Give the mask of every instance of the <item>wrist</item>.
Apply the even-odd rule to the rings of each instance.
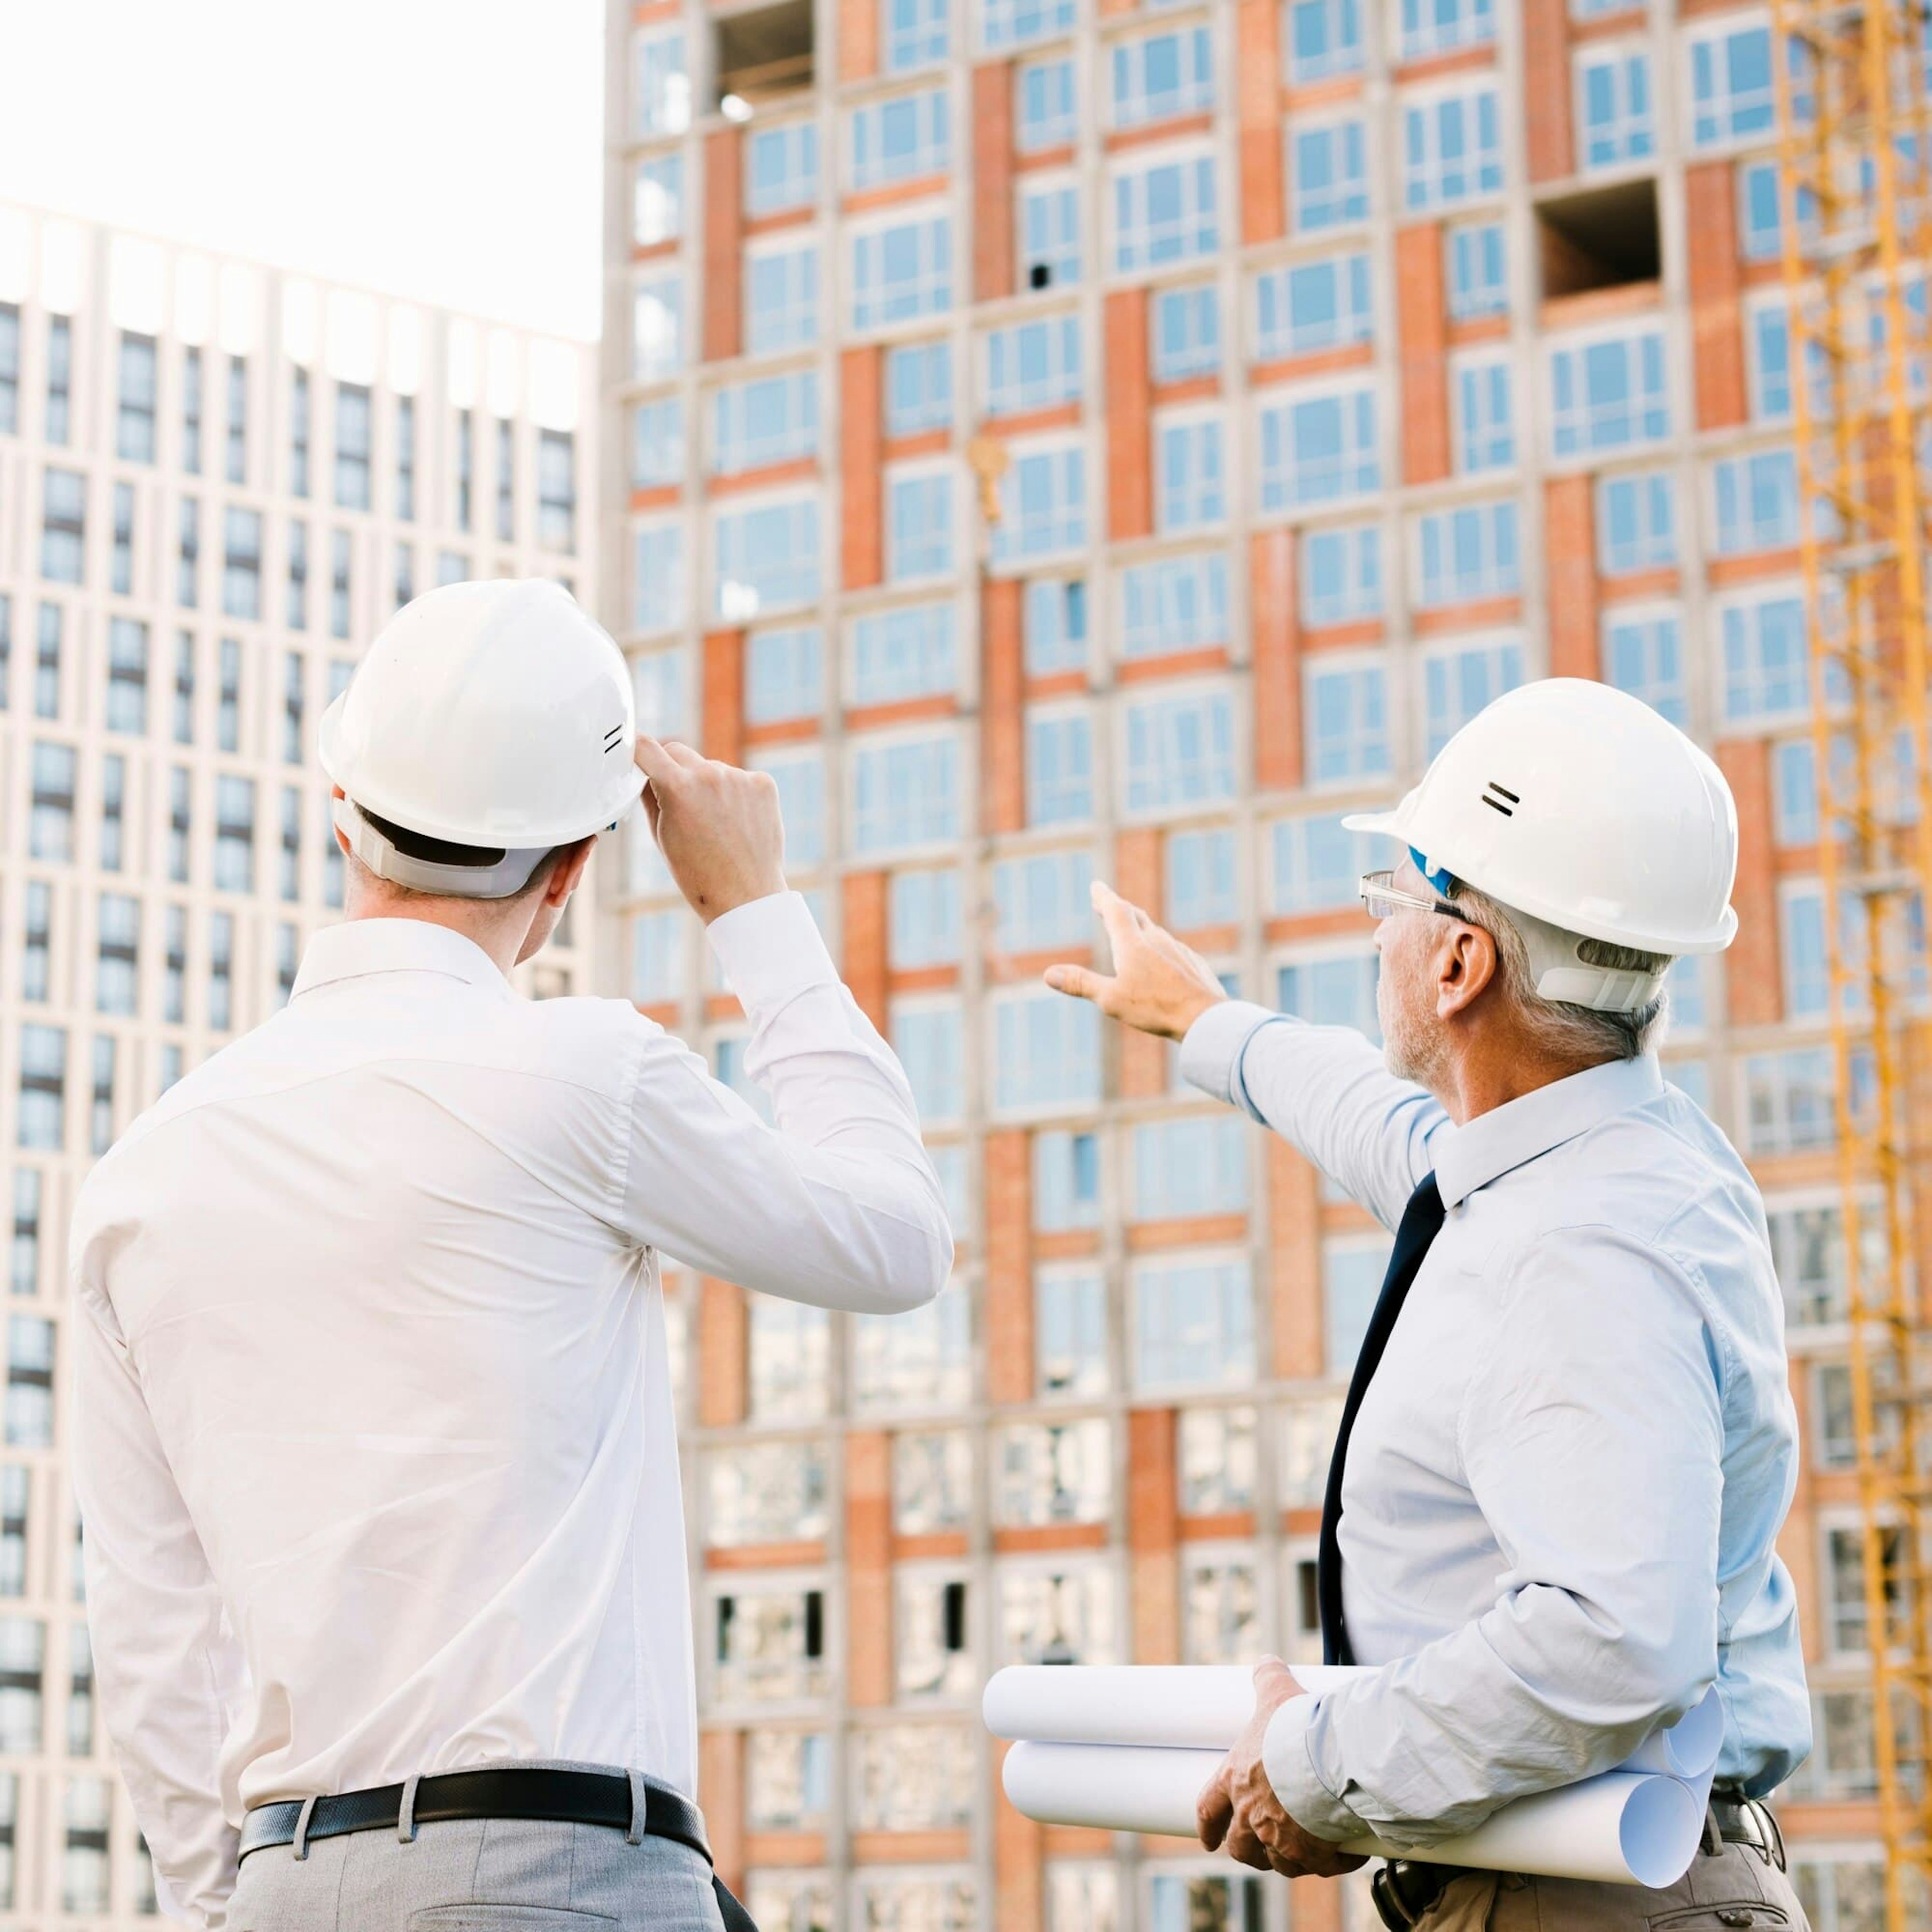
[[[1178,1042],[1184,1040],[1202,1016],[1216,1006],[1226,1003],[1229,996],[1223,991],[1218,988],[1210,992],[1204,988],[1172,1016],[1169,1036]]]
[[[740,882],[728,889],[692,899],[692,906],[707,927],[727,914],[760,899],[784,894],[790,889],[782,872],[763,880]]]

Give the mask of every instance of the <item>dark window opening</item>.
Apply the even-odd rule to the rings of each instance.
[[[1296,1564],[1296,1582],[1299,1625],[1304,1631],[1312,1632],[1319,1630],[1320,1620],[1318,1565],[1314,1562],[1302,1561]]]
[[[729,14],[718,20],[716,64],[718,104],[732,100],[748,110],[763,102],[810,88],[814,79],[814,20],[811,0],[783,0],[783,3]]]
[[[1541,292],[1546,299],[1654,280],[1660,275],[1660,250],[1655,182],[1648,179],[1622,183],[1543,201],[1536,208]]]

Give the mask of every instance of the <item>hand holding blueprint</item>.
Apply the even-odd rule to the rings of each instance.
[[[1242,1666],[1019,1666],[996,1673],[985,1692],[983,1718],[994,1735],[1017,1740],[1006,1760],[1003,1780],[1008,1798],[1023,1814],[1043,1822],[1193,1836],[1198,1796],[1254,1712],[1252,1674]],[[1513,1801],[1467,1835],[1417,1852],[1370,1838],[1346,1846],[1366,1856],[1421,1856],[1437,1864],[1660,1887],[1674,1882],[1689,1866],[1700,1836],[1724,1730],[1715,1688],[1676,1726],[1654,1733],[1623,1766],[1574,1784]],[[1289,1666],[1304,1688],[1316,1695],[1359,1674],[1357,1666]]]

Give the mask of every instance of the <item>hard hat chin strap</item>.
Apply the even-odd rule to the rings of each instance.
[[[523,890],[550,847],[508,850],[492,866],[444,864],[406,854],[368,820],[353,801],[344,796],[332,800],[332,822],[343,834],[356,858],[375,876],[406,889],[435,896],[494,900],[510,898]]]

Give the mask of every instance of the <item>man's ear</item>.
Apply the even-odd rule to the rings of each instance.
[[[582,879],[596,842],[595,834],[575,842],[561,855],[553,866],[544,893],[545,903],[560,908]]]
[[[331,832],[344,857],[350,856],[351,849],[347,837],[334,823],[332,811]],[[332,788],[332,801],[346,799],[346,792],[338,785]]]
[[[1446,1019],[1468,1010],[1498,976],[1501,964],[1493,938],[1483,928],[1459,922],[1453,926],[1434,958],[1438,1016]]]

